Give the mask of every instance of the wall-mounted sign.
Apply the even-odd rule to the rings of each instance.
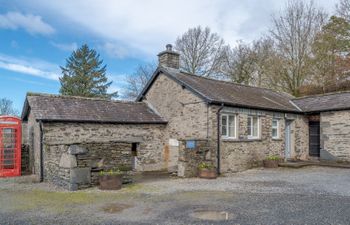
[[[178,147],[179,145],[179,141],[176,139],[169,139],[169,146],[171,146]]]
[[[196,146],[196,141],[194,140],[187,140],[186,143],[186,148],[189,149],[194,149]]]

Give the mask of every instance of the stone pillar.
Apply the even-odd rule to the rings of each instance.
[[[81,147],[77,145],[71,145],[68,149],[67,153],[63,153],[61,156],[59,166],[61,168],[70,169],[69,185],[68,189],[72,191],[75,191],[79,189],[79,186],[84,185],[90,185],[91,183],[91,167],[78,168],[77,165],[77,155],[84,154],[85,154],[89,151],[85,148]]]

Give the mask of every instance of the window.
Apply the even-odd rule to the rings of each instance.
[[[260,131],[259,126],[259,117],[257,116],[248,116],[248,138],[251,139],[258,139],[260,135],[259,134]]]
[[[280,134],[279,133],[279,120],[277,119],[273,119],[272,122],[272,138],[277,139],[278,139]]]
[[[221,117],[221,135],[226,138],[236,138],[236,117],[235,115],[223,114]]]

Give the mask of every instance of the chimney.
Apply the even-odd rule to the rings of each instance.
[[[166,46],[166,50],[161,52],[158,54],[159,62],[159,66],[171,68],[175,69],[179,69],[180,63],[180,59],[179,61],[180,54],[172,50],[172,46],[171,44],[167,44]]]

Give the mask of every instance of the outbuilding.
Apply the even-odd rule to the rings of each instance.
[[[167,122],[144,102],[137,102],[111,101],[109,100],[30,93],[26,97],[22,117],[26,134],[25,144],[29,146],[29,168],[43,181],[48,181],[71,190],[79,189],[97,183],[97,175],[101,168],[130,167],[138,171],[151,170],[161,170],[164,165],[162,158],[162,148],[164,140],[164,133]]]

